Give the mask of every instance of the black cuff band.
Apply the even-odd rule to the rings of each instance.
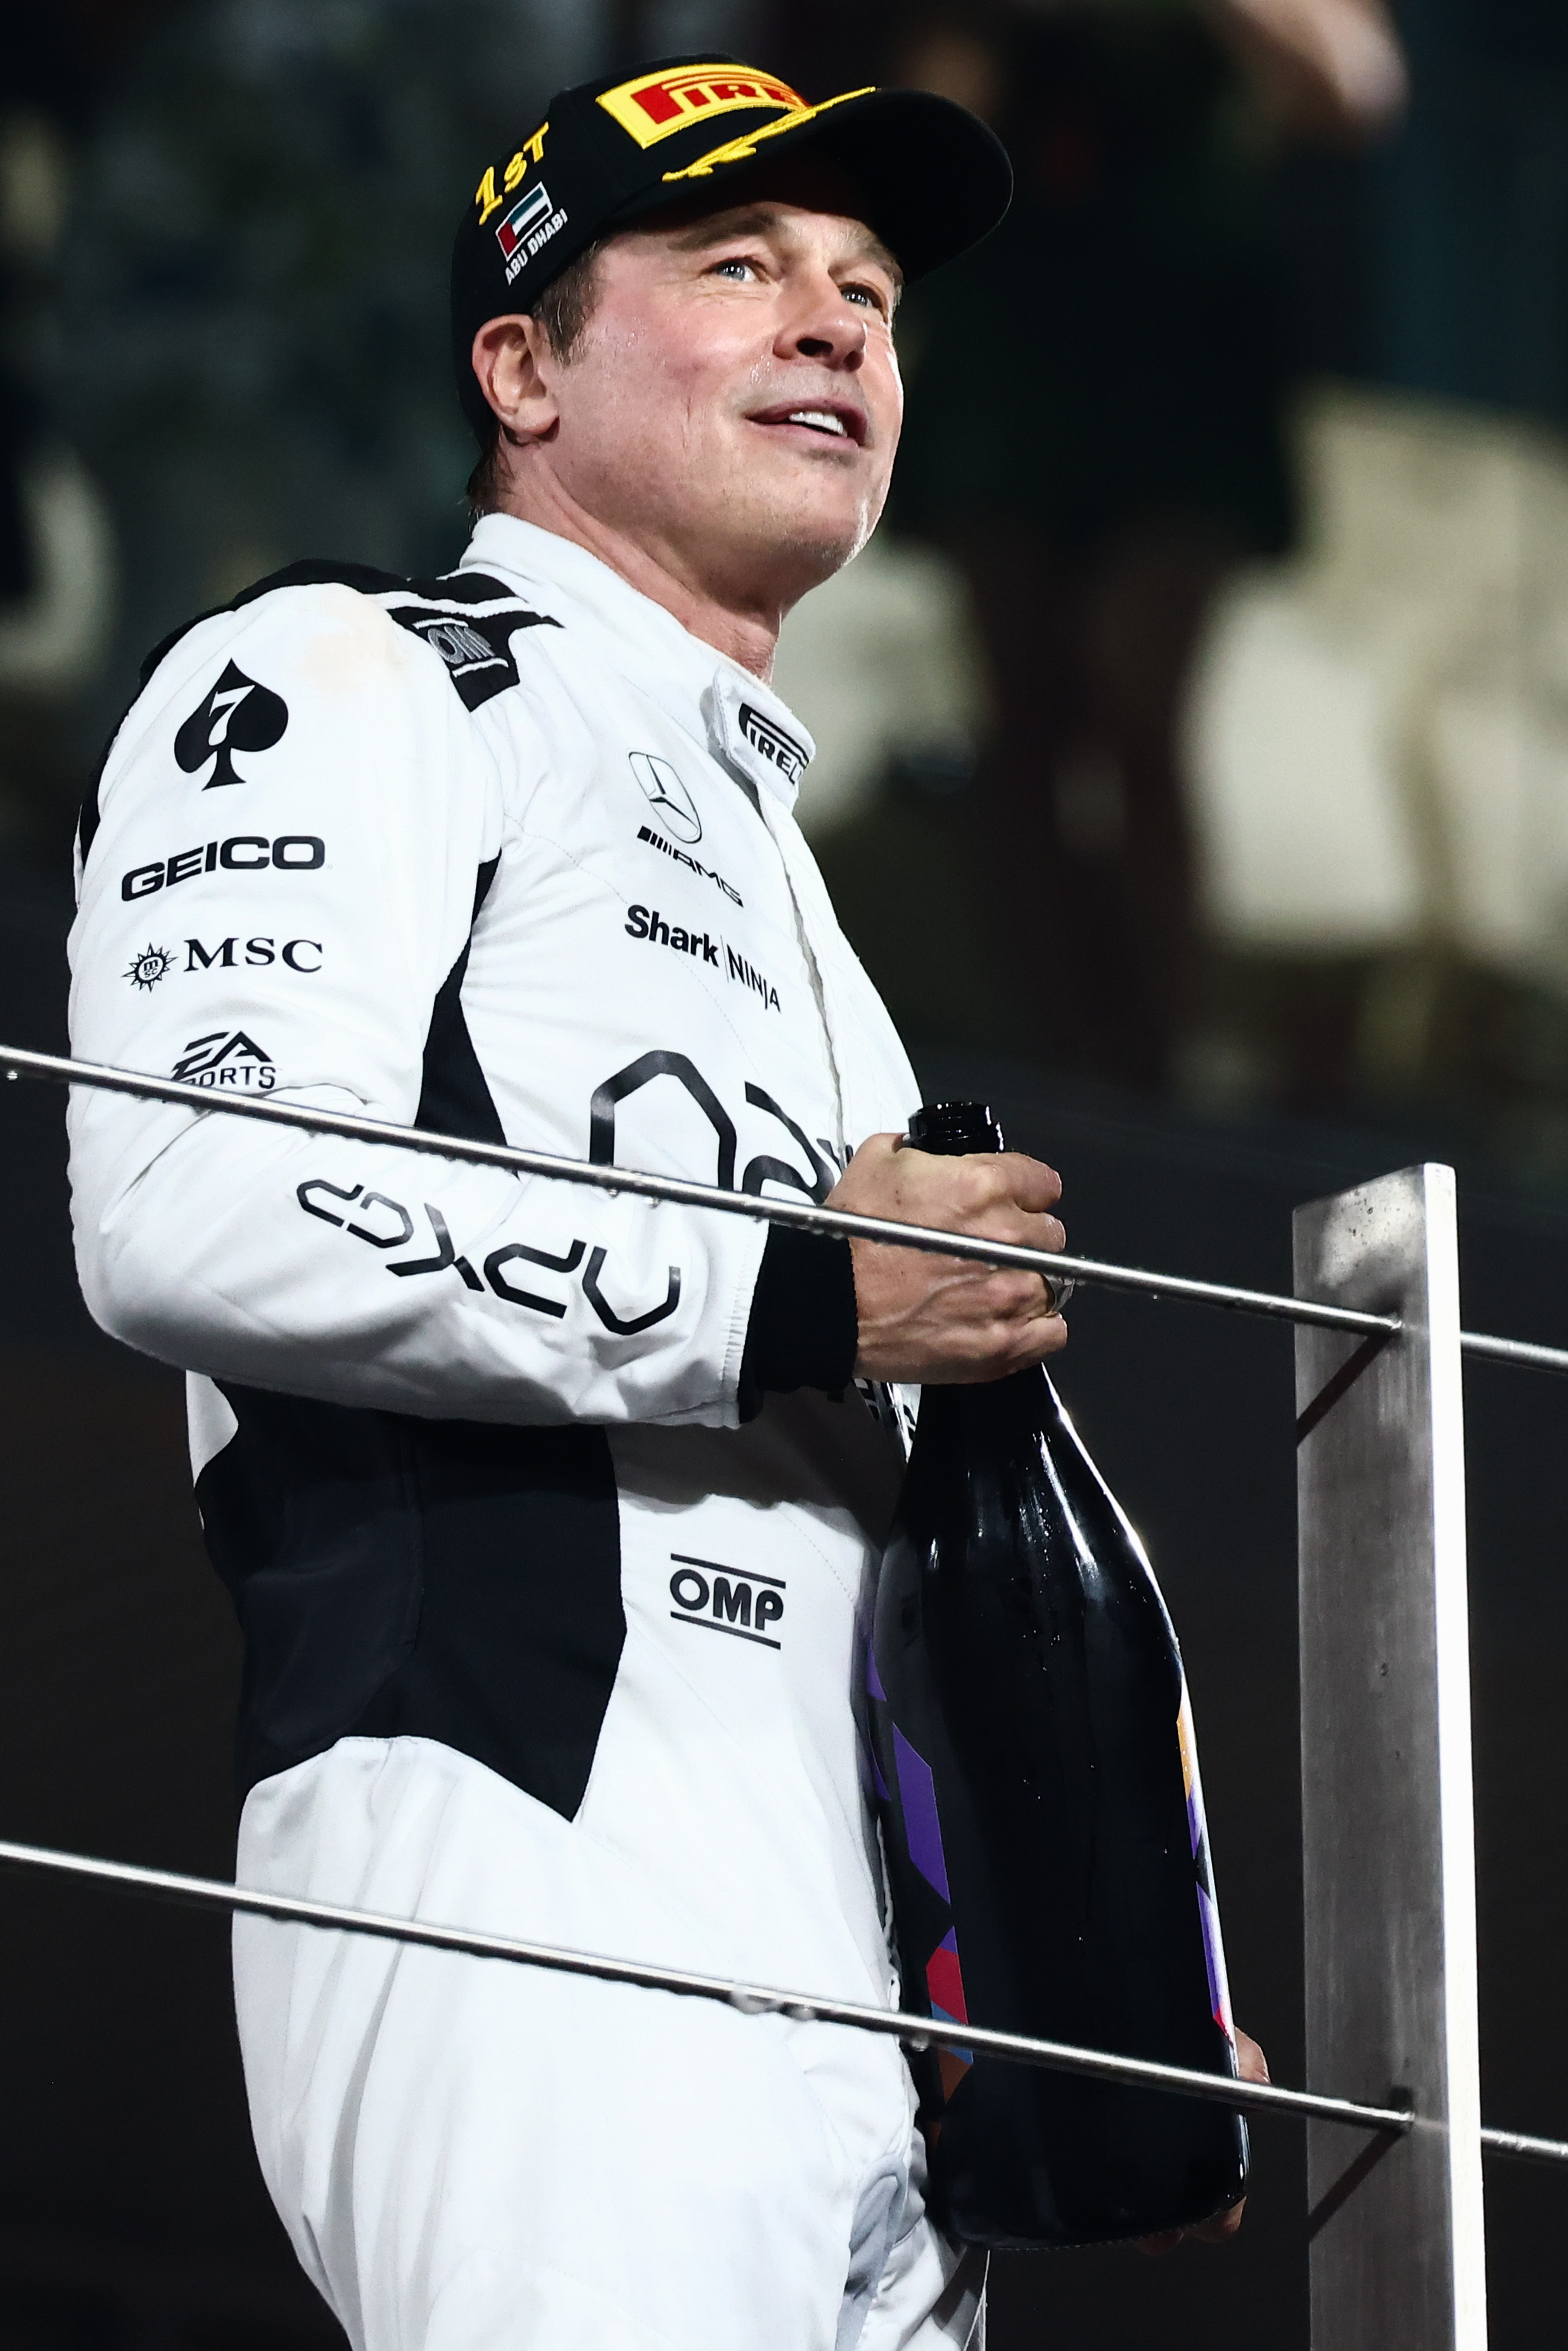
[[[838,1395],[851,1381],[858,1348],[858,1322],[850,1242],[776,1225],[770,1227],[754,1298],[739,1382],[739,1409],[742,1421],[757,1416],[766,1393],[785,1393],[810,1386]]]

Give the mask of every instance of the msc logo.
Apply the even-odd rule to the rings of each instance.
[[[739,110],[805,111],[805,100],[776,77],[721,63],[694,66],[642,76],[600,95],[597,101],[644,151],[697,121]]]
[[[150,943],[147,946],[137,953],[122,976],[138,989],[149,991],[162,980],[172,967],[175,960],[174,951],[166,947],[159,947]]]
[[[645,752],[636,751],[628,754],[633,775],[650,804],[657,822],[671,837],[692,845],[702,838],[702,823],[692,795],[669,762]]]
[[[782,1580],[726,1567],[722,1564],[681,1554],[670,1554],[677,1569],[670,1581],[670,1593],[677,1605],[670,1612],[673,1621],[725,1633],[779,1650],[781,1644],[760,1628],[782,1619],[786,1586]]]

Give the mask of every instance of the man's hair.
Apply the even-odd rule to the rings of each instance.
[[[595,307],[597,262],[607,240],[601,238],[589,246],[540,293],[531,311],[556,359],[568,365],[576,358]],[[466,497],[474,519],[498,507],[503,485],[500,420],[492,416],[489,440],[466,485]]]

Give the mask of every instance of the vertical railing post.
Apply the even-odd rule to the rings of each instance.
[[[1406,2091],[1421,2118],[1410,2137],[1348,2148],[1343,2134],[1315,2125],[1308,2137],[1312,2351],[1484,2351],[1487,2335],[1479,2120],[1475,1886],[1462,1412],[1455,1192],[1452,1170],[1432,1165],[1385,1176],[1295,1213],[1295,1294],[1401,1316],[1404,1332],[1387,1340],[1296,1328],[1307,2073],[1309,2085],[1370,2100]]]

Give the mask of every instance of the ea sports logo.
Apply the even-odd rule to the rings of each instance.
[[[669,836],[691,845],[702,838],[702,824],[693,797],[670,763],[649,753],[638,751],[628,754],[632,769],[653,812],[656,820]]]

